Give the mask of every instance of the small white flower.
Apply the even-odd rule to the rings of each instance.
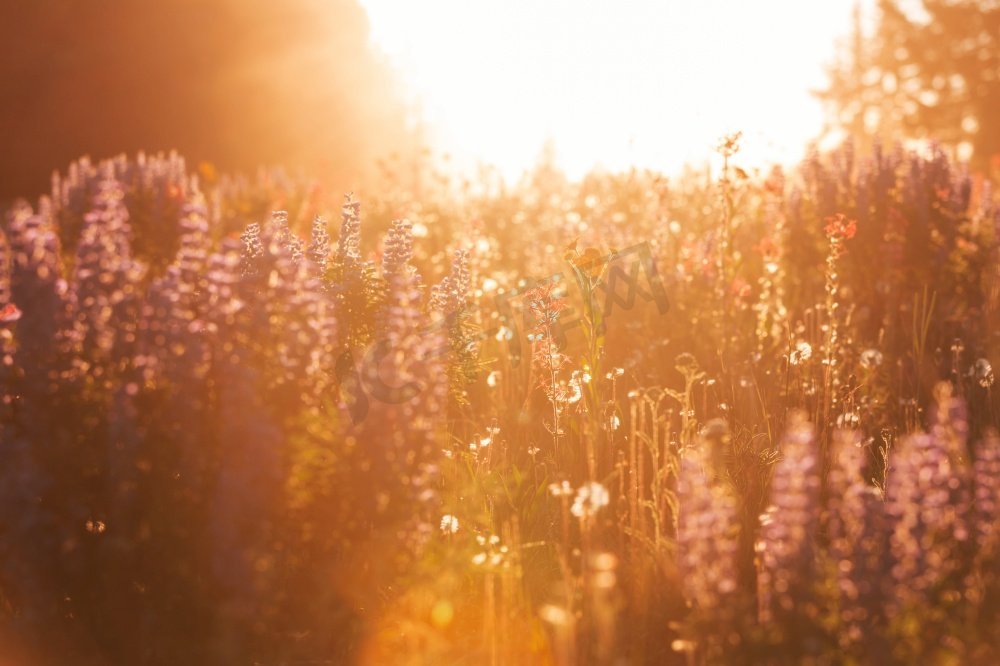
[[[551,495],[555,497],[568,496],[573,494],[573,490],[568,481],[565,480],[560,483],[553,483],[548,486],[548,489]]]
[[[860,417],[858,413],[849,411],[839,415],[836,420],[837,427],[847,429],[857,429],[860,425]]]
[[[443,534],[455,534],[459,529],[459,521],[457,517],[451,514],[447,514],[441,517],[440,528]]]
[[[508,553],[508,547],[500,545],[500,540],[499,536],[491,534],[487,536],[480,534],[476,536],[477,543],[484,549],[472,558],[472,563],[478,566],[487,565],[493,567],[497,567],[506,564],[506,556]]]

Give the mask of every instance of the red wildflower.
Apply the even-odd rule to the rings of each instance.
[[[21,318],[22,313],[16,305],[12,303],[7,303],[0,311],[0,323],[11,323],[16,321]]]
[[[837,214],[826,218],[826,225],[824,228],[824,232],[830,240],[837,241],[847,240],[853,238],[856,232],[856,220],[848,220],[844,214]]]

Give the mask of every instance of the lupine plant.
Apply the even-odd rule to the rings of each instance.
[[[720,177],[669,178],[641,170],[568,180],[546,167],[513,187],[426,187],[418,198],[395,183],[328,201],[314,183],[274,171],[247,178],[191,171],[177,154],[78,162],[54,178],[50,195],[6,209],[0,231],[0,662],[97,664],[355,663],[360,664],[994,664],[1000,648],[1000,455],[994,370],[1000,321],[1000,205],[987,178],[951,161],[935,145],[918,154],[879,145],[863,156],[849,144],[829,154],[812,153],[798,169],[748,173],[740,167],[739,142],[727,140]]]

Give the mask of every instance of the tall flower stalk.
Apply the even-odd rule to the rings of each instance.
[[[567,307],[564,299],[555,283],[550,282],[535,288],[526,295],[527,312],[531,319],[529,337],[533,346],[533,367],[538,376],[538,384],[546,394],[551,410],[551,422],[545,425],[552,435],[553,451],[557,456],[560,452],[559,440],[564,434],[561,418],[565,405],[578,399],[572,388],[560,379],[560,375],[569,363],[569,359],[559,348],[555,335],[561,314]]]

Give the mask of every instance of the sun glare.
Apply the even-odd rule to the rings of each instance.
[[[752,3],[716,0],[693,3],[674,0],[631,0],[624,2],[433,0],[418,3],[395,0],[365,0],[375,44],[391,58],[429,126],[432,142],[466,161],[485,159],[512,177],[531,164],[546,141],[554,142],[558,163],[573,177],[597,166],[618,170],[634,164],[673,171],[687,163],[703,163],[720,135],[740,128],[744,133],[744,160],[756,163],[796,161],[822,128],[821,107],[808,91],[824,84],[824,64],[832,59],[834,40],[848,31],[852,0],[817,3],[775,0]]]

